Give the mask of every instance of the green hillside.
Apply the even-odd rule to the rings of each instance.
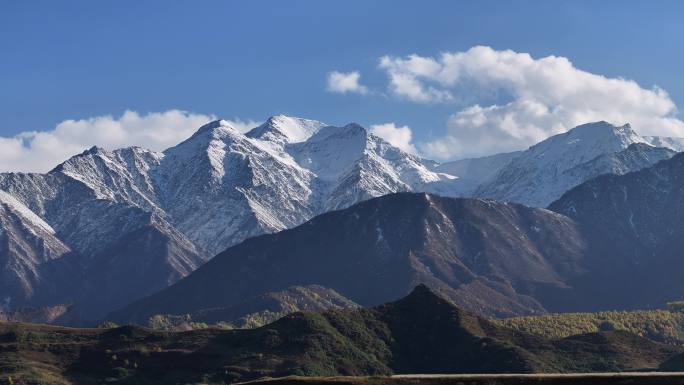
[[[398,301],[367,309],[334,309],[322,312],[300,312],[291,314],[260,328],[235,330],[205,329],[182,332],[158,331],[132,326],[95,329],[79,329],[16,323],[0,323],[0,384],[92,385],[106,383],[129,384],[220,384],[251,380],[263,377],[302,376],[383,376],[406,373],[555,373],[654,370],[684,350],[680,347],[659,343],[622,331],[591,333],[559,339],[550,339],[507,328],[459,309],[424,286],[419,286],[408,296]]]
[[[657,341],[675,344],[684,344],[684,311],[652,310],[650,311],[610,311],[591,313],[569,313],[538,316],[518,317],[496,320],[497,324],[520,331],[537,335],[547,338],[562,338],[574,335],[601,331],[622,330]]]

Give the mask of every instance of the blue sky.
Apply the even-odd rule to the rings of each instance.
[[[128,109],[144,114],[178,109],[198,114],[257,121],[278,113],[314,118],[336,125],[354,121],[367,126],[388,123],[409,128],[417,152],[447,159],[517,148],[542,136],[555,133],[585,116],[592,118],[603,113],[610,120],[635,120],[656,134],[678,134],[681,127],[675,107],[660,107],[624,117],[612,107],[598,107],[598,113],[572,112],[557,119],[550,117],[527,124],[518,113],[518,126],[531,127],[525,137],[496,139],[511,132],[499,132],[485,124],[477,135],[449,120],[469,106],[502,106],[522,98],[540,99],[529,95],[544,87],[533,77],[515,85],[490,74],[471,73],[455,85],[434,74],[426,76],[406,64],[407,54],[440,62],[440,53],[463,53],[476,46],[487,46],[496,54],[509,50],[539,59],[552,55],[568,58],[576,70],[611,78],[632,79],[647,92],[657,85],[669,94],[644,96],[665,99],[674,106],[684,105],[684,50],[682,46],[684,3],[676,1],[631,2],[627,1],[251,1],[15,1],[0,4],[0,137],[10,138],[28,131],[49,131],[65,120],[111,115],[116,119]],[[392,86],[389,67],[379,68],[381,57],[388,55],[398,72],[416,78],[425,89],[432,87],[454,96],[448,100],[417,100]],[[331,92],[327,81],[330,71],[358,72],[365,92]],[[568,110],[568,96],[546,105],[552,113]],[[668,119],[666,131],[658,129],[659,119]],[[473,151],[469,151],[468,135],[475,135]],[[435,144],[453,142],[456,149],[440,147]],[[502,124],[498,115],[487,124]],[[597,103],[604,103],[612,97],[604,95]]]

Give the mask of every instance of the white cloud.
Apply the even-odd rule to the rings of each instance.
[[[120,117],[104,116],[78,120],[67,120],[60,123],[53,129],[49,131],[24,132],[14,137],[0,137],[0,171],[46,172],[61,162],[91,146],[96,145],[109,149],[135,145],[159,151],[163,150],[180,142],[193,134],[202,125],[217,118],[211,115],[198,114],[177,110],[170,110],[163,112],[150,113],[142,115],[134,111],[126,111]],[[243,132],[259,124],[249,121],[234,120],[229,122],[236,128]]]
[[[636,130],[645,135],[684,136],[684,123],[676,117],[677,109],[667,92],[659,88],[645,89],[632,80],[606,77],[578,69],[566,57],[552,56],[536,59],[527,54],[509,50],[497,51],[489,47],[477,46],[464,52],[444,53],[435,58],[413,55],[403,58],[387,56],[381,58],[379,68],[385,70],[389,78],[389,90],[395,96],[419,103],[446,102],[477,99],[479,95],[506,95],[506,100],[487,105],[473,104],[454,113],[448,120],[447,136],[419,145],[420,149],[429,155],[443,159],[461,156],[470,156],[522,149],[551,135],[562,132],[583,123],[604,120],[617,124],[631,123]]]
[[[391,144],[405,151],[414,154],[418,152],[412,143],[412,132],[409,126],[402,126],[398,127],[393,123],[386,123],[384,124],[371,125],[370,129],[372,133],[382,138]]]
[[[432,85],[426,84],[426,81],[430,81],[439,76],[439,64],[432,59],[428,58],[423,58],[416,55],[412,55],[405,59],[399,59],[386,56],[381,58],[379,67],[387,72],[390,79],[390,92],[398,96],[403,97],[411,101],[424,103],[449,101],[453,99],[452,95],[448,90],[442,89],[438,89]]]
[[[342,93],[355,93],[364,94],[368,93],[368,88],[360,83],[360,73],[357,71],[353,71],[348,73],[344,73],[336,71],[333,71],[327,74],[327,89],[329,92]]]

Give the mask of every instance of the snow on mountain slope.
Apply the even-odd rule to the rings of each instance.
[[[399,191],[422,190],[424,185],[447,179],[444,175],[429,170],[419,158],[401,151],[355,124],[334,128],[317,121],[275,115],[245,135],[221,120],[206,124],[184,142],[161,153],[134,147],[110,151],[95,147],[71,158],[47,174],[0,174],[0,185],[36,212],[52,225],[63,240],[84,255],[96,254],[110,242],[114,242],[122,232],[134,231],[147,223],[148,213],[152,213],[188,238],[202,255],[214,254],[249,237],[293,227],[322,212],[351,205],[365,199]]]
[[[137,147],[119,149],[112,152],[94,146],[81,154],[73,157],[61,164],[52,171],[61,173],[83,183],[95,193],[97,198],[118,202],[124,202],[153,211],[158,209],[153,183],[149,175],[149,169],[158,166],[164,155]]]
[[[355,162],[362,157],[367,147],[368,135],[361,126],[353,124],[342,127],[329,126],[322,129],[305,142],[290,146],[288,152],[300,166],[312,172],[320,179],[333,182],[339,179],[340,175],[349,170]]]
[[[634,143],[622,151],[615,153],[602,155],[588,162],[583,163],[565,172],[568,177],[576,180],[572,183],[576,185],[602,174],[614,174],[621,175],[644,168],[674,156],[677,152],[668,148],[660,147],[654,147],[645,143]]]
[[[610,172],[625,172],[637,170],[651,165],[662,158],[658,156],[642,156],[639,162],[616,166],[610,162],[595,161],[600,157],[621,152],[633,144],[643,144],[650,147],[649,139],[638,135],[629,125],[617,127],[605,122],[597,122],[576,127],[565,133],[553,136],[531,147],[512,160],[493,177],[477,188],[473,195],[501,200],[517,202],[536,207],[545,207],[571,188],[597,175]],[[642,152],[648,151],[648,147],[640,147]],[[618,156],[614,161],[618,163],[622,157]]]
[[[67,211],[77,203],[91,199],[96,199],[97,193],[81,182],[61,173],[53,172],[46,174],[24,173],[0,173],[0,188],[14,197],[57,230],[57,223],[62,219],[60,214]]]
[[[316,121],[278,116],[243,135],[224,121],[218,121],[205,125],[192,137],[175,147],[166,150],[158,168],[151,172],[161,204],[171,221],[194,242],[212,253],[216,253],[251,236],[282,230],[299,224],[320,213],[333,209],[346,207],[359,201],[393,192],[418,189],[424,184],[442,180],[440,175],[427,169],[419,159],[394,147],[355,124],[340,127],[328,126]]]
[[[347,207],[362,200],[398,191],[427,191],[449,196],[482,196],[514,201],[543,207],[568,189],[590,177],[606,172],[622,173],[649,165],[665,156],[663,152],[647,157],[648,148],[640,148],[640,155],[623,164],[627,156],[598,160],[602,156],[619,153],[634,143],[677,144],[677,139],[640,137],[629,126],[615,127],[603,122],[580,126],[568,132],[548,139],[523,152],[497,155],[436,165],[404,152],[368,132],[356,123],[337,128],[317,121],[278,115],[244,134],[221,120],[206,124],[185,141],[161,154],[135,147],[111,151],[94,147],[68,160],[47,174],[0,174],[0,186],[25,204],[86,253],[94,252],[88,245],[90,234],[101,234],[101,229],[88,230],[87,222],[96,227],[109,228],[99,223],[108,219],[83,217],[94,200],[117,203],[154,213],[186,236],[197,248],[211,255],[252,236],[277,231],[297,225],[322,212]]]
[[[59,240],[51,226],[14,197],[4,191],[0,190],[0,310],[8,309],[17,304],[21,304],[32,297],[36,288],[43,278],[40,269],[41,265],[60,258],[70,252],[69,247]]]
[[[21,217],[24,222],[28,225],[29,230],[34,233],[39,232],[54,235],[55,233],[54,229],[46,222],[18,200],[6,192],[1,190],[0,191],[0,205],[3,205],[6,210],[8,210]]]
[[[515,151],[517,152],[504,153],[478,158],[470,158],[439,164],[431,165],[431,170],[449,176],[447,179],[426,186],[425,191],[448,196],[461,196],[466,197],[471,196],[479,185],[491,178],[514,158],[520,155],[523,151]]]
[[[337,127],[316,121],[278,115],[246,133],[238,131],[226,121],[218,120],[205,125],[185,141],[161,153],[133,147],[111,151],[95,147],[73,157],[46,174],[0,173],[0,188],[54,230],[52,236],[80,257],[74,263],[86,272],[111,286],[117,277],[132,277],[131,289],[120,295],[108,287],[89,290],[108,292],[106,303],[113,306],[173,282],[196,268],[211,256],[250,237],[294,227],[323,212],[347,207],[366,199],[400,191],[427,191],[449,196],[470,196],[481,181],[488,179],[474,194],[542,206],[575,185],[603,172],[622,173],[643,167],[671,156],[671,152],[649,144],[677,146],[678,139],[640,137],[627,126],[615,127],[603,122],[581,126],[537,144],[526,151],[447,163],[440,165],[404,152],[355,124]],[[94,270],[105,266],[112,274],[97,275]],[[91,297],[82,302],[96,307]],[[14,237],[24,239],[19,230]]]
[[[286,116],[284,115],[278,115],[270,118],[263,124],[249,131],[246,135],[251,138],[283,144],[284,143],[295,143],[305,141],[326,125],[319,121]]]
[[[675,151],[680,152],[684,151],[684,138],[669,137],[657,136],[646,136],[644,137],[647,141],[647,142],[654,146],[667,148]]]
[[[87,290],[77,285],[84,285],[93,274],[82,276],[82,271],[91,271],[94,264],[102,264],[97,256],[110,256],[123,249],[121,239],[140,246],[134,252],[130,247],[126,249],[129,257],[139,257],[138,266],[121,275],[128,278],[126,287],[138,287],[146,285],[155,289],[125,297],[126,290],[111,287],[111,297],[125,303],[169,284],[169,277],[181,278],[203,263],[208,256],[165,220],[166,214],[159,208],[156,194],[149,170],[158,166],[162,155],[138,148],[121,149],[112,152],[94,147],[73,157],[46,174],[34,174],[12,173],[0,174],[0,188],[4,189],[53,229],[52,237],[73,252],[63,258],[63,263],[34,265],[31,269],[34,275],[42,274],[51,284],[42,289],[41,300],[65,301],[70,302],[76,300],[93,303],[111,303],[106,290]],[[158,234],[156,243],[137,242],[135,236],[146,237],[142,229],[155,228]],[[85,317],[94,316],[90,308],[80,306],[79,310]],[[96,275],[104,280],[117,270],[110,269]],[[11,232],[15,239],[23,236],[15,226]],[[144,269],[145,264],[155,265],[156,270]],[[149,271],[147,275],[135,276],[138,271]],[[6,257],[9,252],[0,252],[0,258]]]
[[[191,273],[205,262],[205,257],[188,238],[156,214],[144,212],[138,208],[116,204],[109,204],[99,208],[107,218],[120,217],[120,221],[112,221],[111,228],[126,228],[120,235],[89,255],[82,281],[81,294],[76,296],[75,301],[85,319],[99,319],[112,309],[117,308],[137,299],[154,293],[174,283]],[[135,221],[127,221],[122,218],[137,217]],[[109,235],[111,230],[104,233]]]
[[[153,183],[150,179],[149,170],[159,164],[161,154],[135,147],[117,150],[112,152],[94,147],[69,159],[46,174],[4,173],[0,175],[0,188],[5,190],[47,221],[59,233],[66,231],[65,226],[69,226],[82,205],[94,201],[114,202],[141,208],[148,211],[160,212]]]
[[[368,133],[364,128],[357,124],[350,124],[343,127],[328,126],[322,129],[305,142],[290,146],[287,149],[300,166],[314,173],[322,188],[323,205],[316,211],[320,212],[347,207],[362,200],[387,194],[392,192],[422,190],[424,185],[446,179],[444,176],[429,170],[420,159],[393,146],[376,136]]]
[[[315,205],[311,201],[314,195],[311,186],[314,176],[311,172],[300,167],[289,156],[270,147],[269,143],[246,136],[229,126],[226,122],[218,121],[204,126],[193,136],[179,145],[165,151],[165,156],[158,169],[152,173],[157,182],[161,201],[171,221],[194,242],[214,254],[248,237],[278,230],[300,223],[313,215]]]

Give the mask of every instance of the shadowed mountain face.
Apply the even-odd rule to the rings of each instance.
[[[596,253],[601,254],[602,258],[592,260],[588,268],[603,275],[597,279],[593,294],[616,308],[645,308],[662,307],[665,302],[684,298],[684,286],[680,276],[684,269],[684,260],[681,252],[684,248],[684,155],[679,154],[650,168],[620,176],[612,175],[601,176],[572,189],[551,205],[551,209],[574,219],[587,229]]]
[[[417,283],[425,283],[459,305],[482,314],[503,315],[542,313],[546,306],[535,297],[552,287],[558,291],[567,290],[566,280],[584,273],[585,241],[577,226],[572,220],[547,210],[485,200],[445,198],[424,194],[401,193],[366,201],[347,209],[324,214],[294,229],[251,239],[227,250],[182,281],[159,293],[139,301],[112,315],[114,320],[144,322],[153,314],[186,314],[209,308],[233,306],[247,298],[297,285],[318,284],[332,289],[364,307],[402,297]]]
[[[76,178],[67,175],[72,165],[68,162],[50,174],[0,174],[0,189],[1,193],[23,208],[15,218],[23,218],[25,226],[13,224],[4,233],[9,242],[7,248],[0,251],[0,261],[6,258],[17,261],[10,272],[25,282],[36,282],[23,296],[16,291],[17,285],[0,291],[1,298],[9,298],[8,311],[27,305],[36,306],[63,304],[76,304],[75,310],[85,319],[97,319],[111,310],[141,296],[148,295],[165,287],[196,269],[204,260],[205,254],[199,250],[181,233],[176,230],[159,214],[116,199]],[[75,163],[84,162],[83,158],[96,155],[87,152],[69,162]],[[113,165],[96,156],[103,164]],[[12,244],[23,244],[19,249]],[[32,250],[25,246],[34,244]],[[118,193],[125,194],[123,187]],[[21,230],[34,228],[38,231]]]
[[[550,340],[507,329],[460,309],[423,286],[418,286],[405,299],[368,309],[329,310],[321,313],[294,313],[261,328],[227,331],[212,329],[179,333],[157,332],[130,326],[112,329],[72,329],[20,324],[0,324],[0,379],[9,375],[16,381],[55,384],[67,383],[98,384],[108,378],[122,384],[229,383],[267,376],[305,375],[310,376],[356,375],[387,375],[395,373],[521,373],[621,371],[657,368],[663,362],[680,352],[681,348],[663,345],[623,332],[602,332],[555,340]]]

